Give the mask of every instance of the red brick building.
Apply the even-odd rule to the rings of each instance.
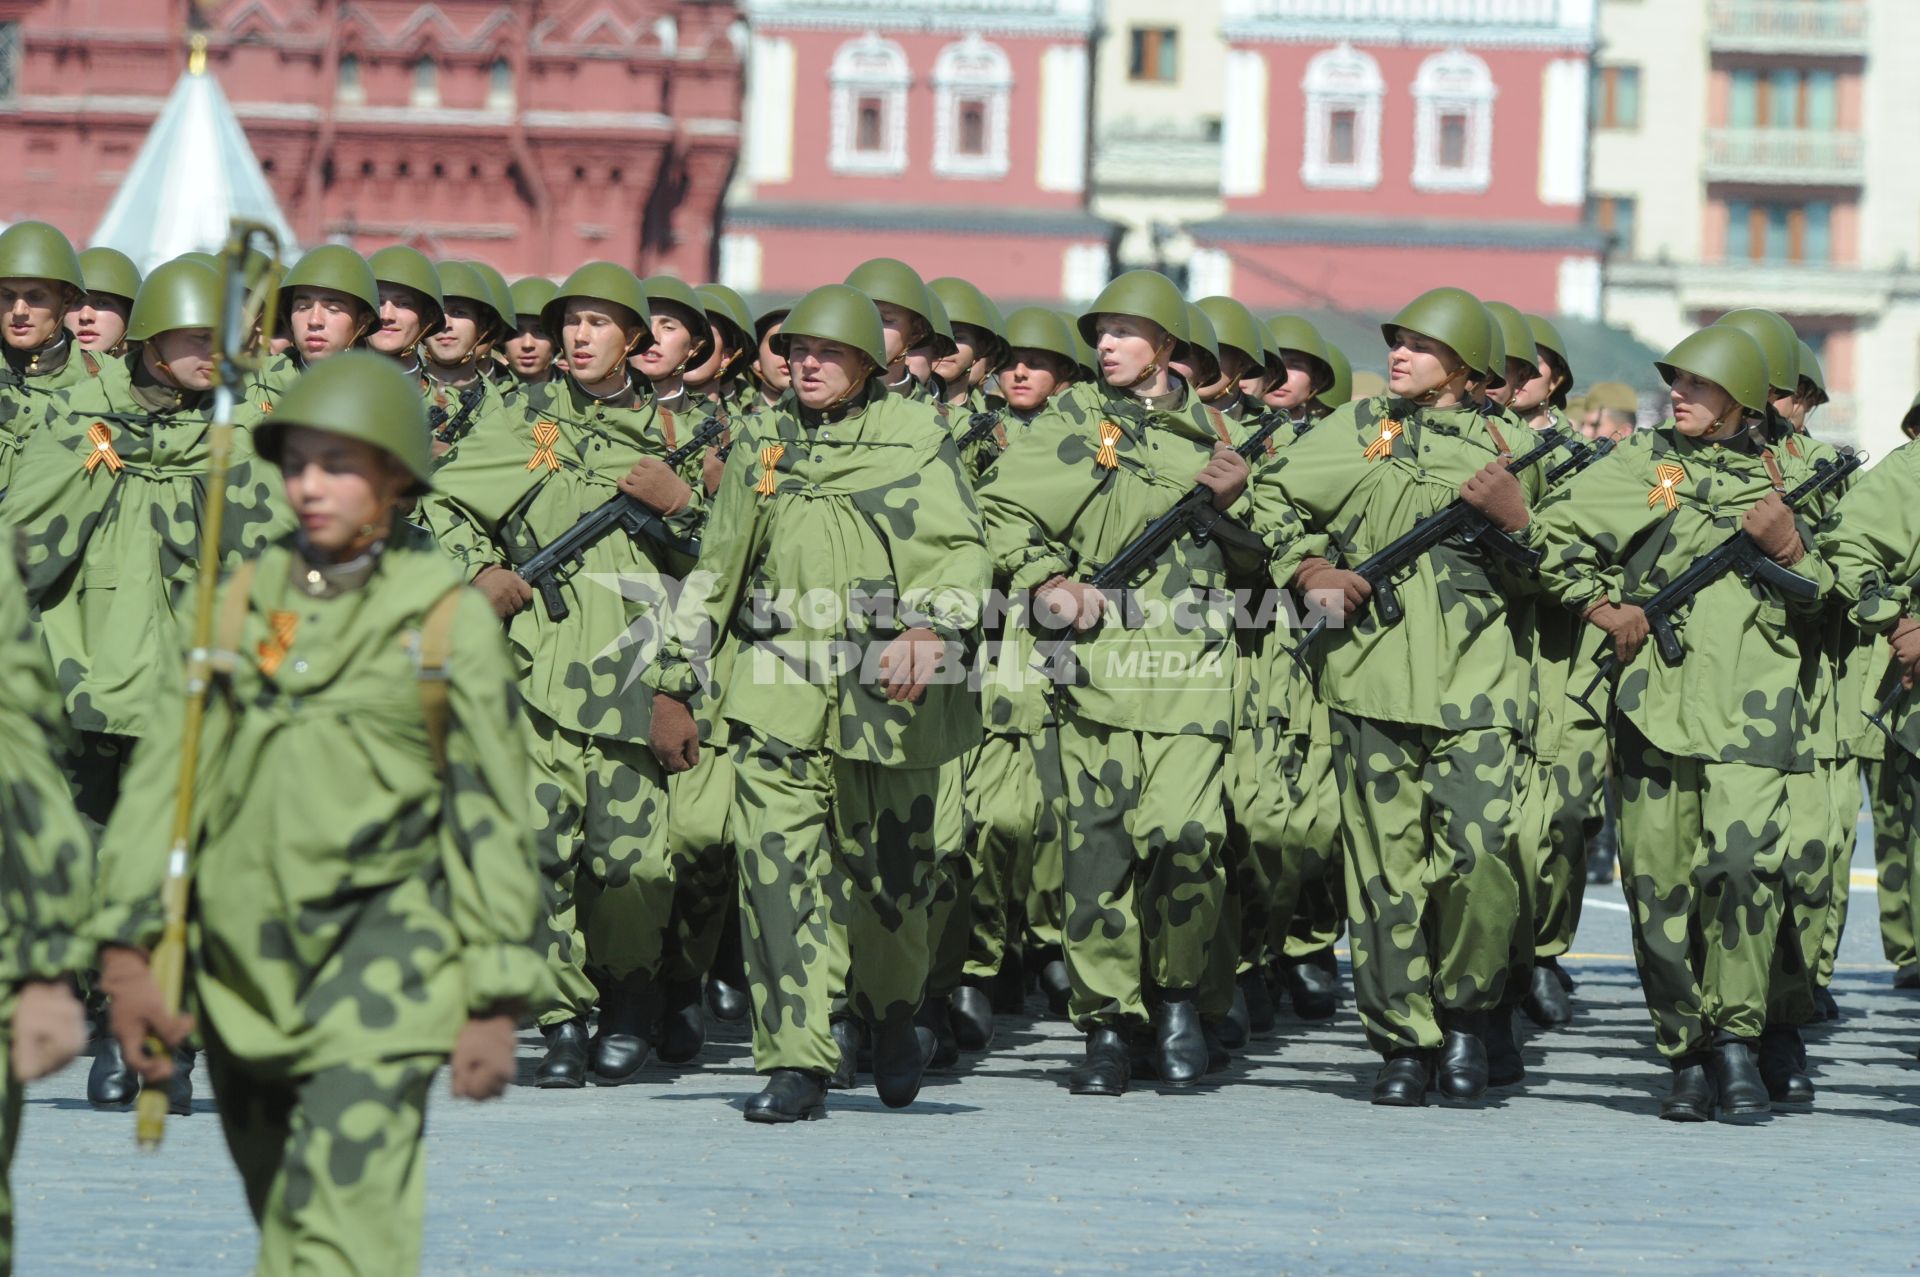
[[[670,270],[698,280],[712,276],[714,222],[738,152],[743,33],[733,5],[707,0],[0,0],[0,220],[41,217],[86,243],[187,59],[189,25],[202,23],[209,40],[208,72],[219,79],[300,242],[344,241],[364,251],[403,241],[435,255],[485,260],[509,275],[564,273],[585,259],[608,258],[646,272]]]

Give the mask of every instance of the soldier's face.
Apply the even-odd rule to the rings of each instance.
[[[930,345],[920,345],[907,351],[904,362],[908,374],[916,381],[925,383],[933,372],[932,349]]]
[[[1459,357],[1444,343],[1403,328],[1397,328],[1389,345],[1388,380],[1391,391],[1396,395],[1407,398],[1421,398],[1440,390],[1453,380],[1462,367]]]
[[[664,302],[652,308],[650,323],[653,340],[650,346],[636,353],[634,363],[638,371],[651,380],[662,380],[681,373],[698,354],[703,339],[691,317],[680,307]]]
[[[763,382],[776,394],[783,393],[792,382],[788,360],[771,346],[771,340],[782,328],[782,324],[776,323],[769,326],[759,346],[756,368]]]
[[[20,278],[0,279],[0,314],[4,314],[4,329],[0,329],[8,346],[20,350],[33,350],[45,345],[59,334],[68,299],[66,286],[56,281]]]
[[[1730,394],[1719,384],[1685,371],[1678,370],[1669,390],[1676,427],[1685,437],[1713,439],[1730,437],[1740,425],[1740,413]]]
[[[1034,412],[1046,404],[1050,399],[1069,379],[1072,371],[1066,361],[1053,353],[1030,348],[1015,348],[1011,353],[1009,364],[1000,370],[999,383],[1010,407],[1021,413]]]
[[[1096,359],[1102,379],[1111,386],[1129,387],[1139,383],[1153,364],[1164,366],[1171,354],[1172,339],[1164,329],[1148,320],[1131,315],[1099,314],[1094,321]]]
[[[935,359],[932,365],[933,370],[950,387],[977,384],[973,376],[974,365],[981,362],[982,354],[992,340],[990,335],[972,324],[953,324],[953,331],[958,354]],[[985,379],[983,367],[981,378]]]
[[[282,440],[281,464],[286,495],[308,547],[330,557],[347,558],[361,551],[389,527],[396,504],[411,485],[410,479],[387,452],[367,443],[303,427],[288,427]]]
[[[684,372],[683,379],[688,386],[704,387],[710,385],[719,375],[728,358],[733,352],[722,328],[715,323],[711,329],[711,338],[704,347],[705,354]]]
[[[447,298],[442,328],[427,340],[426,350],[437,363],[448,365],[461,365],[473,356],[479,344],[484,328],[483,312],[479,304],[467,298]]]
[[[159,333],[145,343],[143,357],[152,372],[182,390],[203,392],[213,385],[215,373],[211,329],[178,329]]]
[[[1511,405],[1517,413],[1524,414],[1535,412],[1547,403],[1554,390],[1555,373],[1552,364],[1543,356],[1536,361],[1532,369],[1532,374],[1522,382],[1513,397]],[[1521,366],[1521,361],[1510,361],[1511,368]]]
[[[592,386],[607,382],[623,374],[622,367],[637,336],[644,332],[638,317],[621,306],[589,298],[571,298],[566,301],[561,320],[561,348],[565,353],[571,374],[583,385]]]
[[[1285,351],[1281,354],[1286,377],[1274,383],[1264,396],[1263,401],[1267,406],[1290,411],[1308,403],[1313,397],[1316,366],[1311,358],[1300,352]]]
[[[890,369],[898,366],[911,348],[921,340],[925,325],[917,314],[892,303],[879,302],[875,305],[881,317]]]
[[[429,310],[427,300],[414,290],[400,285],[381,283],[379,287],[380,305],[378,326],[369,338],[368,345],[379,352],[393,356],[401,356],[413,350],[424,336]]]
[[[803,407],[818,410],[829,408],[848,399],[865,379],[869,363],[865,355],[843,344],[812,336],[794,336],[788,345],[788,365],[794,390]]]
[[[349,349],[363,325],[364,303],[344,293],[333,290],[301,286],[294,290],[289,308],[289,337],[304,362],[311,363]]]
[[[537,320],[530,317],[519,325],[504,347],[510,370],[519,378],[531,380],[545,376],[553,363],[555,343],[539,326]]]
[[[1777,394],[1771,399],[1772,407],[1798,431],[1805,430],[1807,415],[1811,405],[1796,394]]]
[[[66,314],[65,325],[78,345],[87,350],[103,353],[114,349],[120,345],[126,330],[130,305],[125,299],[107,294],[87,294]]]
[[[1265,402],[1265,397],[1269,389],[1270,376],[1265,365],[1252,370],[1250,374],[1242,379],[1240,386],[1242,393],[1249,398]]]
[[[1486,398],[1492,403],[1502,406],[1508,406],[1511,402],[1513,395],[1513,383],[1509,381],[1504,381],[1497,386],[1488,386],[1485,391]]]

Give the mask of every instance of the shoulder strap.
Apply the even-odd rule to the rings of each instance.
[[[92,352],[82,348],[78,352],[89,376],[97,378],[100,373],[100,365]]]
[[[250,559],[241,563],[230,576],[221,599],[215,625],[213,649],[210,659],[214,669],[219,673],[231,674],[239,658],[239,648],[249,608],[251,590],[259,561]]]
[[[1217,435],[1221,441],[1231,447],[1233,443],[1230,433],[1225,423],[1224,417],[1220,410],[1207,405],[1206,410]]]
[[[667,449],[671,451],[677,448],[675,425],[675,416],[672,410],[661,407],[655,407],[660,419]]]
[[[1512,450],[1497,425],[1494,416],[1490,414],[1483,414],[1482,419],[1498,450],[1499,455],[1503,460],[1511,458]]]
[[[454,619],[463,586],[455,586],[444,592],[427,610],[420,626],[416,673],[420,703],[436,771],[444,777],[446,769],[446,747],[450,713],[447,669],[451,655]]]

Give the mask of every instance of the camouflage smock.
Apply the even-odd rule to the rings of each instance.
[[[1819,530],[1817,546],[1834,573],[1836,594],[1851,604],[1850,617],[1872,641],[1860,654],[1861,707],[1872,708],[1893,684],[1886,645],[1880,640],[1899,618],[1916,614],[1914,583],[1920,575],[1920,445],[1909,441],[1857,477],[1851,489],[1836,503]],[[1909,753],[1920,757],[1920,698],[1910,692],[1901,697],[1887,724],[1898,744]]]
[[[0,498],[10,489],[14,468],[30,434],[45,417],[52,401],[64,392],[87,382],[102,370],[103,361],[68,340],[64,341],[63,354],[41,362],[10,348],[0,347],[0,438]]]

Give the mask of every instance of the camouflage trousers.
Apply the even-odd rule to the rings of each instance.
[[[1768,988],[1768,1023],[1797,1026],[1811,1022],[1816,1016],[1816,978],[1833,903],[1833,824],[1830,764],[1816,761],[1811,772],[1786,774],[1786,809],[1779,927]]]
[[[1678,757],[1656,749],[1626,718],[1616,716],[1615,756],[1620,794],[1620,863],[1642,991],[1653,1021],[1658,1049],[1668,1059],[1691,1055],[1723,1040],[1756,1040],[1767,1022],[1770,980],[1786,893],[1788,774],[1767,768]]]
[[[1916,880],[1916,859],[1920,859],[1920,761],[1898,745],[1888,744],[1886,760],[1862,760],[1873,820],[1881,940],[1886,958],[1898,968],[1920,964],[1920,880]]]
[[[1499,728],[1449,731],[1346,714],[1330,711],[1334,768],[1340,794],[1355,999],[1370,1045],[1383,1055],[1435,1049],[1442,1044],[1442,1018],[1489,1010],[1502,1004],[1522,904],[1515,825],[1520,752],[1513,732]]]
[[[1063,870],[1066,920],[1062,946],[1071,981],[1069,1016],[1079,1029],[1141,1027],[1148,1021],[1147,984],[1179,992],[1200,987],[1224,896],[1224,742],[1197,734],[1150,734],[1096,723],[1066,711],[1058,728],[1068,798]]]
[[[77,738],[74,748],[63,757],[60,765],[77,809],[96,844],[119,798],[123,777],[138,738],[100,732],[82,731],[74,734]]]
[[[661,966],[662,979],[678,981],[703,979],[715,961],[736,894],[734,851],[728,836],[733,784],[732,761],[724,746],[703,745],[698,763],[688,771],[668,777],[668,850],[673,887],[670,941]]]
[[[1011,876],[1024,898],[1025,931],[1036,946],[1057,951],[1062,946],[1065,920],[1063,859],[1067,816],[1066,791],[1057,726],[1047,725],[1040,734],[1023,738],[1045,802],[1047,818],[1023,845],[1023,853]]]
[[[1268,943],[1292,960],[1330,952],[1346,926],[1346,902],[1341,835],[1340,793],[1334,776],[1329,711],[1317,702],[1309,715],[1306,735],[1293,734],[1289,743],[1300,759],[1296,779],[1303,797],[1291,805],[1284,831],[1283,871],[1274,900]]]
[[[422,1138],[429,1088],[445,1057],[414,1056],[341,1065],[293,1078],[263,1078],[210,1042],[206,1058],[226,1142],[242,1180],[250,1211],[261,1232],[258,1274],[407,1274],[419,1271],[425,1215],[425,1159]]]
[[[1816,986],[1823,989],[1830,985],[1834,973],[1838,949],[1847,920],[1850,899],[1851,869],[1861,803],[1861,771],[1859,759],[1847,759],[1820,764],[1828,780],[1833,823],[1829,852],[1831,900],[1815,973]]]
[[[536,1009],[542,1027],[585,1016],[599,998],[589,971],[613,979],[660,969],[675,901],[668,832],[670,807],[664,774],[645,743],[591,736],[562,727],[530,705],[525,715],[530,759],[532,819],[536,856],[546,884],[545,952],[558,994],[556,1002]]]
[[[1049,737],[990,733],[967,758],[963,785],[966,821],[966,845],[972,880],[967,909],[969,923],[963,976],[970,982],[985,982],[999,973],[1009,948],[1016,947],[1025,904],[1030,895],[1040,843],[1058,839],[1062,796],[1056,755],[1048,753]],[[1050,777],[1042,759],[1053,762]]]
[[[927,997],[949,997],[963,981],[972,918],[970,900],[978,884],[978,870],[967,848],[966,755],[940,766],[933,839],[937,854],[929,912],[929,967]],[[847,910],[836,911],[836,971],[846,970],[845,942]],[[851,892],[836,892],[836,899],[850,902]]]
[[[940,769],[880,765],[845,759],[824,750],[805,750],[738,726],[733,747],[735,778],[730,823],[738,858],[744,953],[753,1009],[753,1053],[758,1072],[784,1067],[829,1074],[840,1059],[829,1025],[837,985],[844,987],[850,1011],[874,1024],[912,1017],[920,1004],[930,965],[928,912],[935,883]],[[841,940],[836,940],[835,886],[845,895]]]
[[[10,1051],[10,1035],[0,1030],[0,1277],[9,1277],[12,1271],[12,1259],[14,1226],[10,1180],[11,1168],[21,1123],[24,1087],[12,1071]]]
[[[1556,758],[1542,762],[1541,793],[1547,805],[1544,839],[1533,840],[1532,855],[1526,858],[1534,889],[1533,928],[1535,957],[1556,959],[1569,951],[1579,925],[1584,899],[1588,845],[1598,834],[1603,823],[1607,745],[1604,727],[1583,718],[1565,728]]]

